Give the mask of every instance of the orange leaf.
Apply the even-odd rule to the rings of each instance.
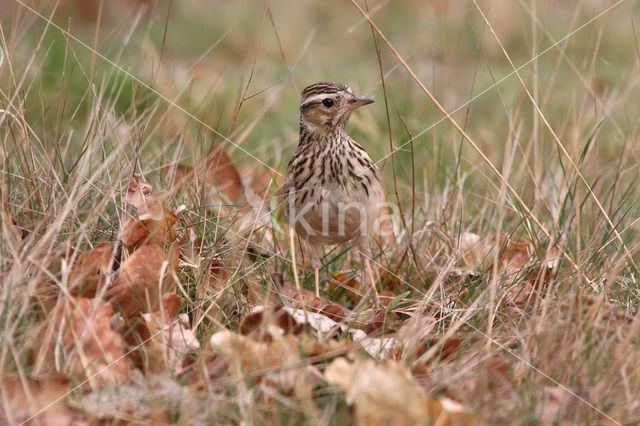
[[[39,372],[62,369],[78,381],[88,379],[91,387],[125,382],[128,378],[130,368],[124,357],[124,340],[112,327],[111,322],[113,311],[112,305],[96,299],[80,298],[60,299],[56,307],[49,316],[47,328],[43,332],[35,370]],[[64,364],[60,365],[60,359],[64,359]],[[62,358],[59,357],[62,350]]]
[[[281,330],[282,334],[287,334],[289,333],[298,334],[302,331],[302,327],[298,324],[290,313],[278,306],[272,308],[266,307],[260,311],[254,312],[244,317],[240,324],[240,330],[241,334],[245,335],[255,340],[269,342],[272,338],[271,334],[273,331],[270,327],[275,327]]]
[[[163,211],[163,216],[158,220],[150,218],[142,220],[139,216],[134,217],[128,220],[123,227],[121,234],[121,240],[126,247],[132,247],[137,248],[143,245],[152,243],[165,245],[177,239],[177,234],[175,230],[175,225],[177,218],[172,212],[165,208]]]
[[[216,186],[233,202],[237,201],[243,194],[243,187],[240,175],[238,171],[227,153],[222,146],[218,145],[213,147],[207,156],[205,174],[207,182]]]
[[[170,293],[163,296],[164,312],[156,312],[143,314],[144,323],[136,331],[143,337],[144,354],[147,358],[146,364],[151,372],[160,374],[168,369],[175,374],[181,374],[183,359],[188,353],[199,349],[200,345],[194,333],[189,327],[189,317],[183,313],[178,319],[177,312],[184,300],[174,293]]]
[[[126,202],[133,205],[138,211],[139,216],[141,220],[150,219],[161,220],[164,216],[164,207],[153,192],[153,186],[147,182],[140,182],[137,177],[134,176],[129,182],[125,199]]]
[[[113,303],[115,308],[121,312],[127,318],[136,318],[141,312],[153,312],[159,310],[159,304],[164,293],[170,291],[174,284],[171,272],[177,265],[177,255],[174,249],[169,255],[159,246],[155,244],[149,244],[141,247],[132,253],[121,265],[119,278],[113,283],[107,295],[109,301]],[[162,276],[164,262],[167,262],[166,273]],[[162,288],[158,287],[162,278]]]
[[[95,297],[97,291],[105,282],[106,276],[110,271],[110,265],[112,261],[113,249],[113,245],[107,242],[103,242],[87,253],[81,253],[74,262],[69,275],[69,286],[72,296]]]
[[[33,420],[28,424],[70,426],[81,420],[80,416],[73,412],[64,402],[64,397],[70,393],[69,379],[63,374],[56,374],[49,377],[40,379],[22,378],[16,375],[6,377],[0,385],[1,392],[3,399],[2,409],[0,409],[0,424],[21,424],[39,412],[37,419]]]

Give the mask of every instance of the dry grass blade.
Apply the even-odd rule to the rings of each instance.
[[[576,174],[587,189],[591,197],[610,227],[616,238],[623,248],[628,261],[634,268],[637,272],[638,267],[631,253],[622,239],[616,227],[607,213],[596,195],[569,153],[567,151],[563,144],[543,113],[519,73],[496,33],[493,27],[480,7],[476,0],[473,0],[476,7],[480,13],[486,25],[487,25],[505,57],[508,61],[513,71],[517,77],[523,89],[527,95],[536,111],[550,133],[558,147],[569,162]]]
[[[369,22],[372,27],[381,38],[411,76],[414,81],[419,85],[421,89],[430,99],[438,109],[450,122],[489,167],[493,173],[507,189],[525,212],[525,219],[533,221],[537,227],[550,241],[553,240],[552,235],[540,221],[531,211],[523,201],[518,193],[502,175],[473,140],[462,128],[456,121],[442,106],[438,101],[424,85],[385,36],[373,22],[362,8],[354,0],[350,0],[359,11]],[[580,268],[563,248],[562,253],[564,258],[588,285],[596,292],[599,290],[595,283],[585,275],[581,267]]]

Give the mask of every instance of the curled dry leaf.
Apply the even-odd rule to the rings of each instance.
[[[531,246],[528,242],[513,240],[503,235],[497,236],[492,236],[484,239],[475,233],[465,232],[460,236],[459,243],[460,256],[467,266],[473,269],[485,269],[490,268],[497,254],[498,262],[498,271],[505,271],[523,268],[527,264],[533,250]]]
[[[114,248],[112,244],[107,242],[103,242],[97,246],[92,251],[85,253],[81,253],[74,262],[69,275],[69,288],[70,292],[73,296],[94,297],[99,289],[104,285],[107,275],[111,271],[112,259],[114,252]],[[119,253],[115,253],[116,259]],[[117,262],[114,258],[113,263]]]
[[[206,160],[206,178],[207,182],[216,186],[233,202],[237,201],[243,194],[243,188],[241,179],[239,173],[228,154],[221,145],[217,145],[210,150]]]
[[[549,250],[542,261],[538,262],[530,267],[526,272],[528,274],[525,281],[518,283],[507,292],[507,300],[520,307],[524,306],[542,296],[548,284],[556,278],[558,270],[558,265],[561,255],[561,251],[555,247]]]
[[[118,384],[128,380],[130,368],[124,357],[124,340],[112,327],[111,320],[113,313],[112,305],[97,299],[79,298],[60,299],[56,307],[49,316],[48,323],[40,339],[40,348],[37,356],[34,370],[37,375],[54,370],[65,372],[77,381],[88,380],[92,388],[106,384]]]
[[[209,286],[202,285],[196,289],[198,299],[210,296],[212,293],[224,290],[226,284],[227,274],[223,260],[219,256],[215,255],[211,257],[206,281]]]
[[[37,414],[37,418],[27,424],[71,426],[79,424],[80,417],[65,404],[64,399],[71,391],[68,378],[62,374],[55,374],[48,377],[40,379],[22,378],[16,375],[6,377],[0,385],[0,390],[2,398],[2,406],[0,410],[0,423],[5,425],[21,424]]]
[[[329,299],[321,295],[320,297],[315,297],[315,292],[302,288],[298,289],[293,283],[287,282],[282,282],[281,289],[281,294],[293,305],[297,307],[303,307],[306,309],[316,312],[320,312],[328,306],[333,304]]]
[[[533,248],[530,243],[520,240],[513,240],[504,235],[499,235],[501,236],[491,238],[497,246],[499,250],[498,257],[498,269],[501,271],[517,270],[526,266],[530,260],[533,252]]]
[[[308,326],[325,335],[339,331],[342,333],[348,333],[353,341],[359,344],[370,356],[380,359],[385,359],[391,356],[398,344],[397,338],[392,337],[381,337],[379,338],[369,337],[365,331],[355,328],[351,325],[347,325],[341,322],[337,322],[328,316],[317,312],[312,312],[302,309],[296,309],[288,307],[281,308],[290,313],[298,325]],[[262,307],[257,307],[253,309],[259,309]]]
[[[142,220],[151,219],[158,220],[162,220],[164,216],[164,208],[161,202],[153,192],[153,185],[147,182],[140,182],[137,177],[134,176],[129,182],[125,199],[126,202],[133,205],[138,211],[139,219]]]
[[[485,361],[485,366],[487,375],[488,385],[491,388],[500,388],[504,387],[508,388],[513,387],[508,378],[508,374],[510,366],[506,359],[500,356],[492,356]]]
[[[329,383],[337,386],[345,392],[346,402],[354,406],[357,425],[406,425],[429,424],[447,425],[472,423],[471,417],[461,405],[453,401],[429,396],[416,382],[407,368],[397,363],[386,361],[379,364],[372,360],[361,360],[351,363],[344,358],[337,358],[326,368],[325,377]]]
[[[242,181],[239,173],[229,156],[222,146],[218,145],[209,150],[206,159],[193,167],[177,163],[170,165],[166,170],[166,174],[168,179],[173,182],[173,188],[178,189],[184,187],[192,191],[198,191],[201,187],[203,183],[202,178],[204,178],[207,190],[212,187],[216,187],[227,198],[232,202],[238,201],[244,195]],[[214,194],[208,193],[207,197],[214,196]]]
[[[168,370],[178,374],[182,373],[182,361],[186,355],[200,348],[200,344],[195,335],[189,326],[189,319],[187,315],[183,314],[178,317],[177,312],[182,304],[182,299],[174,293],[168,293],[163,298],[163,312],[145,313],[143,317],[146,330],[142,331],[138,328],[138,332],[142,333],[145,351],[148,360],[147,364],[151,372],[160,374]]]
[[[164,214],[160,220],[152,219],[146,219],[142,220],[137,216],[129,219],[124,225],[121,232],[121,240],[126,247],[130,247],[137,248],[143,245],[153,243],[162,245],[166,247],[170,243],[177,240],[177,234],[175,229],[175,225],[177,221],[177,216],[167,209],[164,209]]]
[[[121,231],[121,239],[124,245],[128,247],[137,247],[147,244],[155,243],[166,246],[169,242],[175,241],[177,237],[175,226],[177,219],[176,215],[166,208],[153,192],[153,186],[146,182],[139,182],[135,176],[130,181],[125,199],[127,203],[134,205],[138,211],[138,215],[128,220],[124,225]]]
[[[383,308],[378,308],[372,311],[367,311],[363,314],[365,318],[358,318],[362,321],[363,319],[365,323],[362,330],[369,335],[377,335],[377,336],[394,331],[394,327],[400,323],[399,319],[396,313],[390,312]]]
[[[275,195],[277,196],[281,196],[281,189],[284,182],[284,178],[283,175],[279,175],[268,169],[264,168],[258,168],[253,165],[246,165],[240,168],[240,172],[241,178],[244,183],[247,198],[254,198],[257,200],[264,200],[268,198],[270,194],[269,189],[273,187],[278,188],[278,190]]]
[[[273,307],[260,307],[260,309],[255,309],[248,315],[243,318],[240,324],[240,333],[255,340],[268,342],[272,340],[272,334],[281,335],[292,333],[299,334],[303,331],[303,327],[297,323],[290,313],[280,306]]]
[[[141,247],[135,251],[122,263],[119,276],[107,293],[107,300],[113,303],[115,308],[127,318],[136,318],[141,312],[154,312],[159,310],[162,296],[171,290],[174,284],[172,275],[177,267],[178,257],[177,246],[173,246],[168,254],[161,247],[155,244],[149,244]]]
[[[561,256],[561,250],[556,246],[550,247],[542,260],[534,263],[534,248],[529,242],[521,240],[514,240],[504,235],[494,236],[484,240],[476,234],[469,232],[464,232],[461,236],[459,242],[460,254],[467,267],[474,269],[488,269],[497,257],[497,268],[500,273],[516,273],[526,274],[525,280],[512,288],[508,294],[508,299],[519,305],[525,304],[551,281],[556,277],[558,263]]]
[[[306,376],[306,368],[298,362],[304,354],[297,337],[291,334],[284,335],[267,343],[253,340],[242,335],[236,334],[228,330],[224,330],[213,335],[210,340],[210,348],[216,353],[224,356],[227,361],[228,367],[234,374],[243,375],[248,374],[253,376],[258,383],[264,380],[281,388],[286,391],[293,391],[297,375]]]

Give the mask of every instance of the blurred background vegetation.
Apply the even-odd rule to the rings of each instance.
[[[44,1],[2,0],[0,4],[3,42],[8,50],[0,75],[0,88],[8,94],[23,76],[30,82],[20,88],[24,98],[19,105],[46,146],[62,139],[81,151],[89,124],[86,120],[98,100],[105,112],[133,123],[144,110],[155,123],[152,133],[142,125],[131,139],[132,148],[161,153],[161,160],[178,159],[188,162],[222,139],[205,127],[210,126],[282,173],[297,143],[299,91],[306,85],[323,79],[348,83],[357,93],[376,99],[377,103],[354,114],[349,130],[381,164],[391,190],[390,146],[379,65],[371,28],[351,2],[281,1],[260,2],[160,1]],[[622,171],[631,183],[637,176],[639,51],[634,20],[640,10],[638,2],[585,0],[577,2],[517,0],[478,2],[516,66],[526,65],[519,72],[563,144],[585,173],[587,180],[611,189]],[[474,139],[499,171],[510,163],[509,180],[536,212],[557,222],[560,215],[550,204],[562,204],[561,190],[573,181],[565,161],[472,1],[359,1],[430,91]],[[462,189],[471,216],[490,207],[500,184],[382,43],[380,49],[387,92],[391,131],[395,148],[400,196],[406,201],[411,192],[411,156],[408,129],[415,138],[416,186],[420,204],[438,206],[451,188]],[[256,160],[231,145],[228,149],[238,164],[256,165]],[[57,29],[45,30],[47,22],[30,7],[73,35],[73,40]],[[603,197],[618,208],[625,202],[609,192]],[[132,79],[109,62],[113,62],[136,78]],[[203,123],[184,113],[183,108]],[[146,164],[150,171],[158,164]],[[191,142],[179,144],[186,136]]]

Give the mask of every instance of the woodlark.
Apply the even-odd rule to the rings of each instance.
[[[359,107],[375,101],[356,96],[349,87],[338,83],[321,82],[306,87],[302,93],[300,103],[300,135],[297,150],[288,166],[284,187],[286,202],[286,213],[291,227],[305,241],[314,271],[316,295],[319,296],[319,269],[321,265],[319,251],[322,245],[329,245],[351,241],[359,251],[366,266],[368,277],[377,298],[374,276],[369,262],[370,255],[369,236],[376,226],[383,196],[379,170],[363,147],[351,138],[345,131],[345,126],[352,112]]]

